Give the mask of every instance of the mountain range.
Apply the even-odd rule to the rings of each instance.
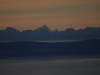
[[[54,31],[50,29],[45,25],[43,25],[43,26],[33,30],[28,30],[20,31],[11,27],[8,27],[4,30],[0,30],[0,41],[29,41],[33,40],[31,41],[42,40],[78,40],[93,39],[100,39],[100,27],[94,28],[96,27],[87,27],[84,29],[75,30],[74,28],[67,28],[66,30],[62,31],[60,31],[56,29]]]

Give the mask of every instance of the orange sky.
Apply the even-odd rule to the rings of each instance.
[[[61,30],[65,30],[67,28],[72,27],[76,29],[88,27],[86,26],[99,27],[100,27],[100,0],[0,0],[0,29],[4,29],[9,26],[9,27],[13,27],[19,30],[32,29],[32,30],[37,28],[45,24],[50,28],[53,30],[56,29]]]

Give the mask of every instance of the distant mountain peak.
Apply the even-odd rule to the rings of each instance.
[[[15,31],[20,32],[18,30],[11,27],[8,27],[4,30],[7,31]]]
[[[9,27],[8,27],[4,30],[11,30],[15,28]]]
[[[45,25],[43,25],[43,26],[36,29],[35,30],[35,31],[40,30],[53,31],[50,29]]]
[[[72,28],[67,28],[66,31],[75,31],[75,29],[71,27]]]
[[[59,32],[59,30],[57,29],[55,29],[54,32]]]
[[[38,29],[40,29],[51,30],[45,25],[43,25],[43,26]]]
[[[75,30],[72,26],[70,29]]]
[[[89,28],[94,28],[96,27],[91,27],[87,26],[86,28],[88,29]]]
[[[43,25],[42,28],[49,28],[45,25]]]

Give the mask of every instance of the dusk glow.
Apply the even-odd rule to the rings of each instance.
[[[37,28],[40,27],[45,24],[50,28],[53,30],[56,29],[61,30],[65,30],[67,28],[72,27],[76,29],[83,28],[88,27],[86,26],[95,27],[100,27],[100,0],[68,0],[0,0],[0,29],[5,29],[5,28],[10,26],[22,31],[22,30],[31,29],[33,29],[32,30]]]

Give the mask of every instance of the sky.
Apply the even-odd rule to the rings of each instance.
[[[51,29],[53,30],[56,29],[60,30],[64,30],[68,28],[73,27],[75,29],[80,29],[84,28],[88,26],[93,27],[100,27],[100,0],[0,0],[0,30],[3,29],[5,29],[7,27],[12,27],[17,29],[21,31],[22,30],[30,29],[32,30],[42,26],[45,24],[46,25]]]

